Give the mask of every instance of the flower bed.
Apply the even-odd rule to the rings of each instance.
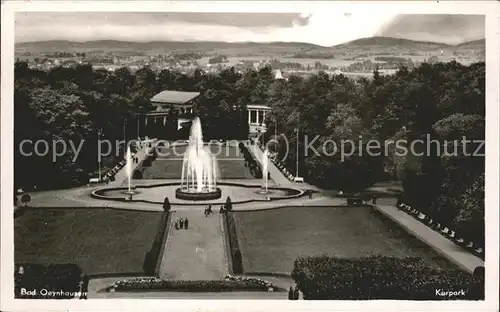
[[[108,291],[174,291],[197,292],[211,292],[234,291],[273,291],[276,287],[272,284],[256,278],[236,277],[228,275],[224,280],[204,281],[173,281],[163,280],[156,277],[134,278],[122,280],[115,283],[108,288]]]
[[[296,259],[292,276],[306,299],[325,300],[362,300],[385,299],[408,300],[480,300],[485,297],[482,288],[484,281],[473,280],[473,276],[457,269],[445,270],[430,267],[419,258],[368,257],[355,259],[347,259],[324,257],[308,257]],[[435,290],[441,290],[454,292],[450,295],[442,296]]]

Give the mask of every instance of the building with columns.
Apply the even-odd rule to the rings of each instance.
[[[270,107],[263,105],[247,105],[248,116],[248,120],[249,128],[250,135],[254,135],[256,134],[266,132],[267,128],[265,121],[266,121],[266,113],[270,111]]]
[[[177,130],[182,128],[182,124],[192,121],[193,115],[193,108],[200,93],[198,92],[189,92],[165,90],[157,94],[151,99],[151,103],[154,108],[150,112],[137,114],[137,133],[141,136],[156,136],[156,133],[163,132],[162,128],[166,125],[169,114],[172,110],[177,110]],[[266,118],[266,113],[270,111],[270,107],[263,105],[247,105],[248,115],[249,135],[254,136],[267,130],[265,122]]]
[[[192,118],[193,110],[193,106],[196,99],[200,94],[199,92],[189,92],[165,90],[157,94],[151,99],[151,103],[154,108],[149,113],[142,114],[143,121],[139,123],[146,127],[151,124],[162,125],[166,124],[168,114],[173,110],[177,111],[178,117],[178,129],[182,123],[190,121]]]

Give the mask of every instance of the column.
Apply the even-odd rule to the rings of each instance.
[[[146,117],[145,116],[144,121],[145,126],[147,126],[148,122],[148,118]]]
[[[260,124],[259,119],[260,110],[256,110],[256,123],[259,124]]]
[[[248,124],[251,124],[251,110],[248,109]]]
[[[266,110],[263,110],[263,119],[262,123],[264,124],[266,119]]]
[[[163,124],[165,127],[166,123],[166,117],[164,117],[163,120]]]

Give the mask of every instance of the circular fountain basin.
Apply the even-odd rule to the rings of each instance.
[[[140,193],[139,191],[133,190],[126,190],[122,192],[122,194],[129,195],[135,195]]]
[[[256,192],[259,194],[263,195],[267,195],[271,193],[269,190],[270,189],[266,189],[262,187]]]
[[[122,193],[122,194],[129,195],[135,195],[141,193],[138,191],[137,190],[135,185],[131,185],[130,187],[130,191],[127,187]]]
[[[179,195],[178,191],[181,187],[181,182],[170,182],[172,183],[149,184],[140,185],[136,186],[137,194],[132,198],[131,202],[139,202],[162,205],[166,196],[169,198],[171,204],[184,205],[199,205],[208,204],[217,205],[224,204],[227,196],[231,196],[231,200],[234,204],[254,202],[297,198],[304,195],[304,191],[295,188],[273,187],[268,187],[268,194],[260,194],[259,191],[262,187],[261,185],[253,185],[238,183],[220,182],[216,185],[218,189],[216,194],[190,193],[184,192]],[[116,201],[130,201],[122,193],[128,189],[125,187],[106,187],[92,192],[92,196],[98,199]]]
[[[196,201],[200,201],[213,200],[221,198],[222,194],[222,192],[220,188],[216,188],[215,190],[198,192],[194,191],[190,191],[189,189],[177,188],[175,191],[175,197],[179,199],[185,200]]]

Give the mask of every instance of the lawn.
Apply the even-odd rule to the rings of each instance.
[[[77,263],[86,274],[111,273],[141,273],[146,252],[150,249],[158,229],[158,222],[160,222],[160,213],[97,208],[86,208],[68,209],[64,208],[50,209],[37,208],[29,209],[23,214],[15,219],[14,241],[15,243],[15,263],[36,263],[40,264],[59,263]]]
[[[379,255],[399,257],[410,256],[422,257],[432,266],[443,267],[452,265],[432,251],[428,246],[406,233],[395,224],[374,212],[368,207],[292,207],[271,210],[239,212],[234,212],[237,234],[243,259],[244,272],[267,273],[271,272],[288,273],[292,272],[294,260],[300,256],[328,255],[347,258],[374,255]]]
[[[162,147],[158,149],[159,156],[150,166],[145,168],[143,174],[143,179],[180,179],[182,174],[182,160],[186,147],[183,146],[173,148],[169,147]],[[244,158],[237,147],[229,146],[222,146],[212,145],[210,148],[212,155],[216,156],[219,173],[221,179],[251,179],[255,178],[251,174],[249,168],[244,166]]]

